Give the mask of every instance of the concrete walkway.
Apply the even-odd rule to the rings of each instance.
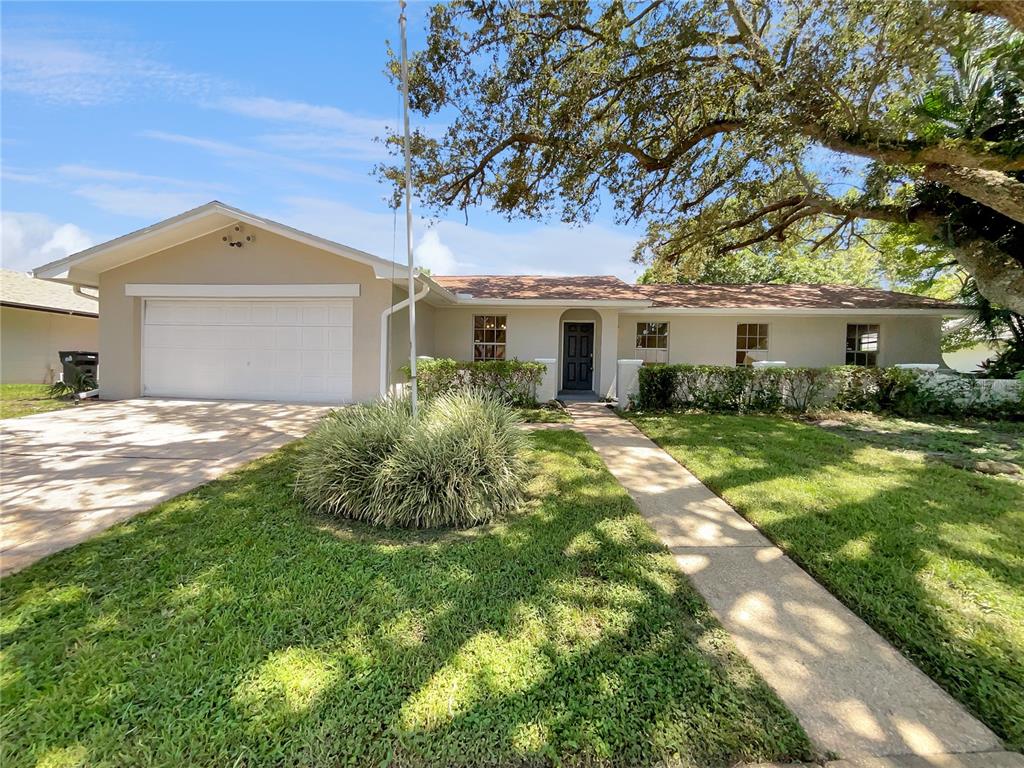
[[[930,756],[925,764],[957,765],[951,756],[967,753],[990,753],[991,761],[971,757],[972,766],[1024,766],[1022,755],[1004,752],[997,737],[778,549],[732,508],[627,421],[599,403],[569,403],[575,422],[654,528],[750,662],[798,718],[811,739],[826,756],[853,759]]]
[[[51,553],[72,546],[121,521],[255,459],[305,434],[327,409],[318,406],[212,401],[163,400],[146,398],[98,404],[0,421],[0,576],[12,573]]]

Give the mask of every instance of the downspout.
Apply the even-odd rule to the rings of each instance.
[[[388,352],[388,320],[393,313],[407,307],[410,303],[408,298],[384,309],[381,315],[381,328],[380,341],[381,345],[380,358],[380,397],[386,397],[388,392],[388,371],[390,363]],[[430,290],[429,283],[424,288],[413,296],[414,300],[418,301],[426,296]]]

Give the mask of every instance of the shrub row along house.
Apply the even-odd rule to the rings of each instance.
[[[401,369],[409,349],[405,266],[215,202],[36,269],[35,276],[98,289],[100,305],[101,398],[151,396],[339,403],[372,400],[404,379]],[[942,317],[961,314],[959,307],[933,299],[879,290],[822,285],[631,285],[611,276],[418,276],[416,280],[418,354],[464,360],[516,359],[543,362],[547,370],[538,397],[547,400],[560,391],[590,392],[614,398],[624,364],[640,365],[634,361],[734,365],[769,359],[792,366],[942,364],[940,346]]]

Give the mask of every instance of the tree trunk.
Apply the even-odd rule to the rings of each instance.
[[[1024,223],[1024,185],[1011,176],[998,171],[933,164],[925,166],[923,173],[924,178],[941,184],[966,197],[992,209],[1017,222]]]
[[[1009,309],[1019,314],[1024,314],[1024,266],[988,241],[982,240],[975,240],[957,245],[953,250],[956,259],[975,280],[981,293],[993,303]]]

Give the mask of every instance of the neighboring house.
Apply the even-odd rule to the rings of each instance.
[[[99,343],[98,303],[96,299],[76,294],[72,286],[37,279],[25,273],[4,269],[0,273],[0,382],[48,384],[57,378],[61,369],[58,351],[97,351]]]
[[[194,210],[36,269],[35,276],[98,289],[102,309],[100,323],[101,397],[122,398],[144,395],[334,403],[371,400],[403,379],[399,371],[408,353],[406,267],[213,201]],[[928,298],[852,287],[793,285],[705,286],[632,286],[614,277],[448,277],[417,275],[417,353],[459,359],[541,359],[550,365],[545,391],[576,390],[614,396],[618,359],[731,365],[766,358],[797,365],[939,363],[942,316],[961,314],[956,306]]]

